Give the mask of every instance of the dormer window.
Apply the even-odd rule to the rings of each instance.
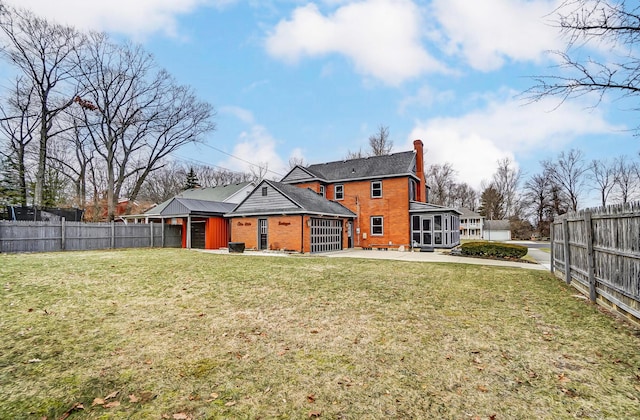
[[[371,184],[371,197],[374,198],[381,198],[382,196],[382,181],[372,181]]]

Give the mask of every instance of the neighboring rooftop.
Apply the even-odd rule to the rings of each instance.
[[[510,230],[510,221],[508,220],[485,220],[484,223],[484,229],[487,230]]]
[[[467,208],[463,207],[457,209],[461,212],[461,218],[475,218],[479,219],[485,217]]]

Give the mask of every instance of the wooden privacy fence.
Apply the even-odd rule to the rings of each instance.
[[[92,250],[116,248],[165,247],[181,247],[182,241],[182,230],[181,226],[157,223],[143,224],[101,223],[67,222],[63,219],[53,222],[19,221],[0,221],[0,253],[33,252],[47,252],[69,250]]]
[[[611,308],[640,323],[640,201],[632,204],[591,209],[563,215],[552,223],[551,269],[554,273],[589,297],[590,300]]]

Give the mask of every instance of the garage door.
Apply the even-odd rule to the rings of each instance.
[[[311,252],[314,253],[341,250],[342,248],[342,231],[343,229],[342,220],[311,218]]]

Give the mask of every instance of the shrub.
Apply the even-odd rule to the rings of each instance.
[[[475,256],[480,256],[502,258],[521,258],[527,254],[528,250],[526,247],[520,245],[491,242],[481,241],[476,242],[469,242],[461,245],[461,251],[462,255]]]

